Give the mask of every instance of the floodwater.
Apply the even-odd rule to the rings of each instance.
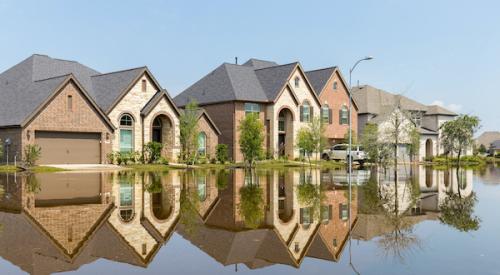
[[[161,173],[123,171],[119,172],[87,173],[66,172],[30,175],[24,174],[0,174],[0,274],[50,274],[59,272],[77,274],[212,274],[358,274],[500,274],[500,168],[491,166],[476,170],[435,170],[421,166],[401,166],[396,170],[355,170],[353,176],[353,185],[350,191],[345,170],[294,169],[278,170],[173,170]]]

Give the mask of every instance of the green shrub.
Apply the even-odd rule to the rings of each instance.
[[[24,149],[24,160],[25,164],[29,167],[34,166],[36,162],[41,156],[41,147],[38,145],[34,145],[28,144],[30,145],[26,145]]]
[[[163,144],[158,142],[149,142],[145,145],[144,150],[144,162],[151,163],[153,163],[159,160],[161,156],[161,153],[163,148]]]
[[[112,153],[108,153],[106,156],[107,160],[109,164],[116,164],[116,153],[114,152],[110,152]]]
[[[216,160],[223,164],[224,163],[228,160],[228,146],[225,144],[218,144],[216,147]]]
[[[169,160],[164,157],[160,157],[158,161],[158,163],[163,165],[167,165],[169,164]]]

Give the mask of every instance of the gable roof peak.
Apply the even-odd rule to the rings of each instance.
[[[255,68],[256,69],[270,67],[278,65],[276,62],[272,61],[258,59],[254,58],[250,58],[249,60],[242,64],[244,65],[241,66],[246,66]]]

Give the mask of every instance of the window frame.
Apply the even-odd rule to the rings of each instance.
[[[250,102],[246,102],[245,104],[244,102],[244,107],[245,115],[252,114],[260,114],[261,108],[259,103]]]
[[[206,156],[207,154],[207,135],[206,133],[202,131],[203,132],[199,132],[197,139],[198,146],[197,151],[198,155],[201,156]],[[203,147],[200,147],[200,138],[203,137]]]
[[[135,121],[133,117],[133,116],[128,113],[125,113],[120,116],[119,125],[119,151],[122,152],[134,152],[135,148],[134,139],[135,141],[134,135],[134,131]],[[125,135],[123,134],[126,133],[130,133],[130,147],[124,148],[126,147],[122,147],[122,140]]]

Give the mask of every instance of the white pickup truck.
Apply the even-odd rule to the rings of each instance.
[[[322,155],[322,159],[327,160],[343,160],[348,161],[348,150],[349,144],[336,144],[330,148],[323,151]],[[351,158],[353,162],[358,162],[362,166],[367,159],[367,154],[365,153],[360,145],[352,145]]]

